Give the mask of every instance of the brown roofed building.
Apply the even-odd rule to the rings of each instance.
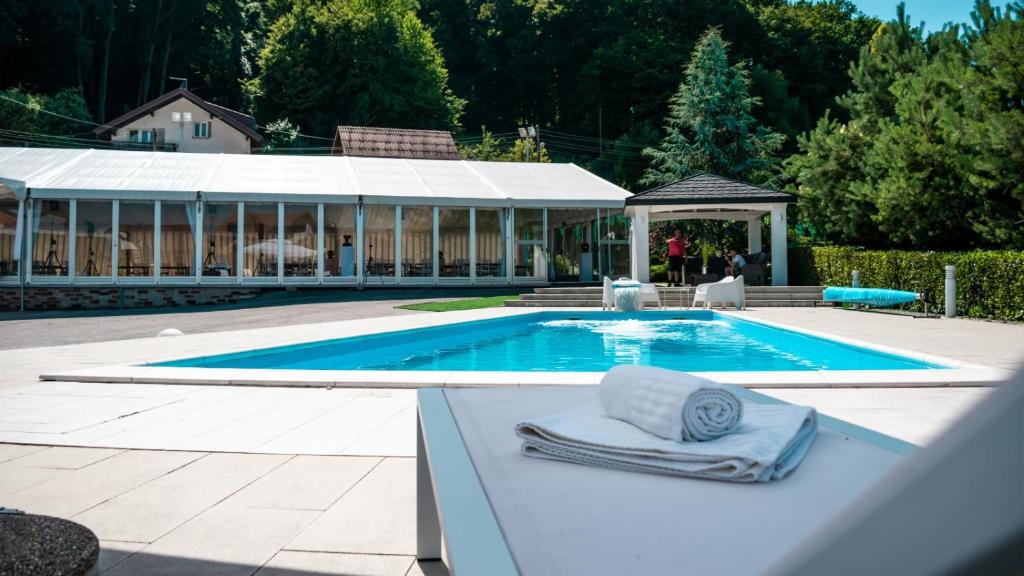
[[[451,160],[461,160],[460,154],[451,133],[447,131],[346,126],[338,126],[332,150],[333,155],[375,157]]]

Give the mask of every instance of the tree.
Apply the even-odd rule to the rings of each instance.
[[[459,146],[460,155],[463,159],[470,160],[484,161],[541,162],[546,163],[551,161],[545,149],[541,149],[540,159],[537,158],[535,141],[531,139],[515,139],[511,145],[506,145],[505,140],[501,138],[496,138],[485,126],[481,126],[481,138],[479,143],[471,144],[464,144]]]
[[[36,120],[36,127],[41,133],[56,135],[89,135],[93,126],[91,115],[81,90],[76,88],[65,88],[53,95],[41,98],[41,108],[51,113],[39,113]]]
[[[1019,54],[1020,40],[1024,35],[1020,6],[1012,5],[1004,12],[992,8],[988,0],[977,1],[973,27],[952,26],[924,38],[920,28],[913,27],[901,4],[896,19],[881,26],[850,71],[853,88],[838,100],[851,117],[847,123],[826,119],[799,142],[803,153],[786,161],[786,170],[800,196],[800,215],[828,241],[874,246],[943,249],[1024,246],[1024,184],[1024,157],[1018,144],[1024,135],[1024,71]]]
[[[305,142],[301,135],[301,131],[300,127],[293,124],[286,118],[282,118],[268,123],[264,128],[267,137],[260,149],[264,152],[271,152],[275,151],[279,148],[290,148],[303,147]]]
[[[759,100],[749,95],[750,77],[742,63],[729,67],[727,50],[728,46],[717,29],[711,28],[702,36],[695,49],[678,90],[670,103],[670,113],[666,121],[666,135],[658,148],[648,148],[643,151],[652,161],[641,182],[650,185],[667,184],[698,171],[759,183],[766,183],[772,179],[773,161],[771,155],[782,146],[783,136],[760,125],[750,113]]]
[[[368,125],[415,128],[454,129],[458,127],[463,101],[453,95],[447,85],[447,72],[442,58],[427,29],[417,17],[412,0],[298,0],[273,23],[259,61],[262,71],[256,80],[250,83],[259,113],[265,117],[286,117],[314,132],[327,132],[339,124]]]
[[[83,131],[89,131],[93,125],[85,102],[79,89],[66,88],[51,96],[34,94],[17,88],[10,88],[0,92],[0,129],[13,131],[35,143],[60,145],[62,141],[51,137],[56,136],[73,136]]]
[[[1024,247],[1024,146],[1024,67],[1020,49],[1024,36],[1024,6],[1018,3],[1003,11],[993,8],[989,2],[978,2],[972,16],[972,25],[965,29],[965,40],[973,67],[969,68],[965,80],[967,109],[976,113],[964,123],[964,147],[973,152],[963,166],[968,181],[988,208],[971,217],[974,230],[996,245]]]

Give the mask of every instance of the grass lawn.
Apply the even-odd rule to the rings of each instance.
[[[487,308],[503,306],[505,301],[510,300],[518,300],[520,295],[501,295],[449,301],[419,303],[396,306],[396,308],[423,311],[441,312]]]

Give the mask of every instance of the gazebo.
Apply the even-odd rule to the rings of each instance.
[[[686,178],[633,195],[625,200],[625,215],[631,219],[632,277],[642,282],[649,282],[649,226],[651,222],[693,219],[710,219],[748,222],[748,253],[761,253],[761,232],[760,223],[763,216],[770,213],[772,280],[772,285],[783,286],[788,284],[786,206],[796,201],[796,197],[791,194],[711,174],[698,173]]]

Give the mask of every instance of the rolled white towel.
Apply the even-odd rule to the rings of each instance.
[[[712,381],[685,373],[644,366],[618,365],[608,371],[600,383],[598,395],[607,414],[657,436],[678,442],[709,441],[733,432],[740,424],[743,414],[743,402],[731,392]]]

